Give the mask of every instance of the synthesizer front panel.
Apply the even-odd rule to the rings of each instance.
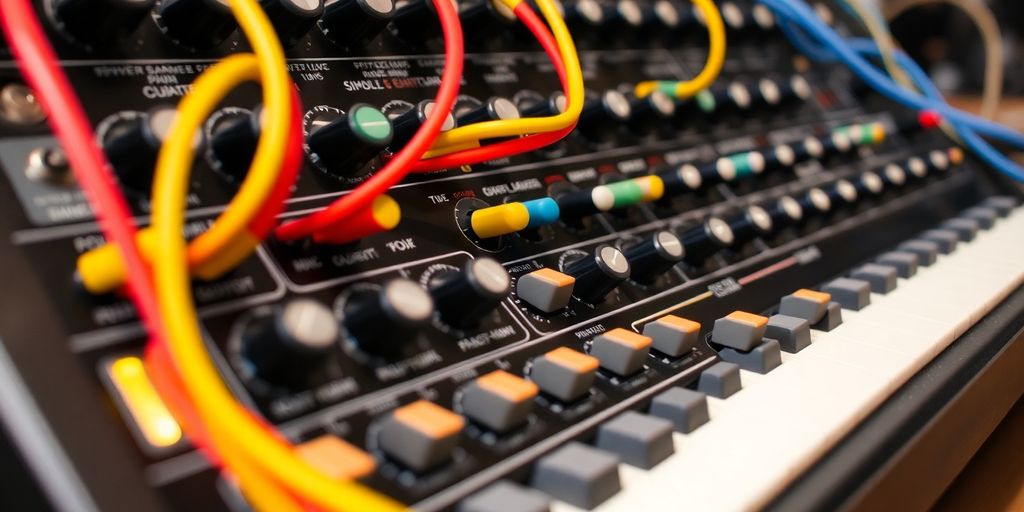
[[[623,412],[645,408],[656,394],[676,386],[695,388],[699,373],[720,360],[709,336],[715,320],[737,310],[773,314],[781,297],[801,288],[815,288],[1008,187],[939,133],[907,125],[908,113],[867,91],[845,69],[806,61],[789,44],[767,14],[746,1],[719,2],[729,26],[729,50],[722,75],[706,95],[663,111],[628,94],[639,80],[682,80],[697,74],[706,59],[707,39],[688,2],[619,0],[648,14],[676,8],[678,26],[670,30],[652,18],[643,28],[571,26],[579,48],[589,108],[627,109],[623,120],[597,112],[560,143],[526,155],[411,177],[389,191],[402,210],[397,228],[342,245],[268,239],[240,267],[213,281],[196,280],[193,287],[207,348],[233,394],[296,444],[331,433],[369,455],[375,466],[360,482],[420,511],[455,509],[463,499],[499,480],[527,482],[537,459],[574,440],[588,441],[602,423]],[[0,259],[11,280],[33,293],[4,292],[5,307],[21,318],[4,317],[0,331],[8,370],[39,392],[35,403],[54,443],[66,452],[71,475],[52,475],[84,483],[98,510],[139,510],[155,504],[171,510],[245,510],[244,499],[185,437],[155,446],[133,416],[110,370],[117,361],[144,354],[145,338],[134,308],[124,294],[90,295],[76,281],[75,258],[105,242],[82,192],[71,180],[39,178],[28,164],[58,145],[44,124],[5,121],[0,125],[1,223],[8,240]],[[543,392],[534,400],[523,425],[504,433],[470,420],[440,462],[422,470],[396,460],[379,447],[383,419],[400,407],[424,400],[459,414],[471,382],[498,370],[529,376],[542,357],[561,347],[593,354],[595,338],[619,328],[634,332],[668,313],[700,322],[699,342],[680,356],[654,351],[625,376],[602,367],[583,392],[567,400]],[[131,120],[174,107],[198,75],[218,58],[247,48],[237,31],[206,51],[176,42],[158,14],[118,46],[87,48],[61,25],[48,0],[36,6],[50,15],[49,34],[102,142]],[[394,118],[434,95],[445,63],[438,40],[411,46],[394,24],[360,47],[331,40],[342,32],[323,21],[286,51],[290,73],[303,102],[305,133],[365,102]],[[456,118],[501,97],[525,112],[546,102],[560,86],[549,60],[520,26],[467,25],[467,56]],[[627,256],[666,233],[689,250],[683,261],[647,275],[648,260],[632,260],[632,278],[576,276],[598,291],[548,312],[518,286],[542,268],[568,273],[612,247]],[[256,326],[288,307],[311,302],[334,318],[337,340],[318,360],[269,370],[254,363],[246,347]],[[214,149],[220,122],[259,107],[259,88],[249,84],[232,93],[206,125],[191,180],[185,235],[191,238],[207,229],[237,190],[238,180]],[[418,299],[443,279],[488,258],[498,261],[511,278],[511,293],[485,309],[434,294],[429,320],[412,329],[379,315],[348,323],[366,297],[393,294],[394,307],[421,308]],[[592,193],[611,190],[614,204],[605,211],[563,215],[557,223],[497,237],[479,238],[470,225],[471,212],[516,201]],[[389,156],[384,153],[342,173],[310,156],[280,219],[291,219],[322,208],[379,169]],[[150,213],[150,173],[118,174],[141,225]],[[650,175],[677,176],[657,202],[641,201],[615,184]],[[0,86],[8,89],[22,82],[13,59],[0,62]],[[841,12],[827,1],[817,7],[848,32]],[[730,232],[727,248],[708,240],[723,223]],[[79,423],[48,421],[80,409]],[[134,489],[117,494],[118,479],[128,474]],[[569,21],[586,0],[563,5]],[[51,359],[60,374],[42,367]]]

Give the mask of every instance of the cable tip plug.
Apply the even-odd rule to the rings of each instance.
[[[361,210],[352,217],[316,233],[312,236],[316,243],[340,245],[351,243],[371,235],[388,231],[397,226],[401,218],[401,210],[397,202],[388,195],[381,195],[373,200],[371,207]]]
[[[921,127],[926,130],[931,130],[936,128],[942,123],[942,118],[938,112],[930,110],[922,110],[918,116],[918,122]]]

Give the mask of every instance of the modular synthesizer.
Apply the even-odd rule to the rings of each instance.
[[[943,132],[945,115],[893,101],[844,65],[811,58],[787,37],[779,4],[797,3],[843,37],[862,30],[841,2],[633,0],[502,1],[350,0],[264,0],[261,7],[284,49],[286,88],[271,88],[260,46],[232,0],[42,0],[31,5],[85,113],[91,144],[99,148],[138,228],[141,257],[149,261],[161,316],[151,324],[136,304],[146,294],[94,212],[108,204],[84,188],[59,126],[71,113],[51,107],[39,82],[25,79],[25,49],[6,45],[0,68],[0,151],[4,289],[0,296],[0,417],[51,507],[62,510],[445,510],[482,511],[815,508],[794,498],[817,467],[922,369],[1004,307],[1001,329],[1019,330],[1024,226],[1020,189]],[[169,266],[191,266],[195,322],[167,315],[164,272],[158,216],[166,210],[164,167],[174,143],[195,161],[178,197],[184,238],[194,242]],[[223,220],[244,208],[260,159],[276,158],[281,174],[265,202],[278,201],[251,224],[248,241],[200,254]],[[245,429],[219,422],[174,344],[188,324],[198,329],[199,350],[248,422]],[[419,166],[337,222],[303,230],[302,223],[355,196],[431,131],[438,138],[412,158]],[[211,84],[198,78],[235,65],[195,132],[177,136],[189,98]],[[568,117],[571,123],[514,134],[487,132],[466,145],[454,134],[463,127]],[[457,13],[464,53],[458,83],[450,84],[453,45],[444,14]],[[517,144],[527,150],[459,162],[455,155]],[[724,58],[708,85],[686,92],[687,81],[707,71],[717,50]],[[316,477],[307,481],[274,462],[275,450]],[[270,441],[265,451],[246,444],[254,428]],[[19,34],[18,17],[4,12],[7,36]],[[449,110],[440,99],[446,84],[458,87]],[[271,158],[263,139],[287,141]]]

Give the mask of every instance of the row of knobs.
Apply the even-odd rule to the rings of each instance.
[[[397,278],[377,287],[356,288],[346,299],[338,317],[326,305],[311,299],[294,299],[275,308],[268,314],[253,316],[242,329],[242,354],[252,366],[257,376],[269,382],[284,385],[301,384],[300,380],[306,375],[302,370],[312,370],[322,364],[327,353],[334,350],[343,330],[361,352],[375,357],[391,358],[400,355],[404,346],[417,337],[417,333],[428,326],[435,315],[445,324],[457,329],[472,329],[509,294],[511,281],[503,266],[493,259],[482,258],[468,261],[462,268],[433,279],[426,289],[410,279]]]
[[[226,0],[54,0],[53,11],[58,24],[76,39],[88,44],[108,44],[129,37],[152,12],[169,38],[192,48],[209,48],[219,45],[238,28]],[[411,43],[420,43],[439,36],[441,32],[432,0],[264,0],[261,4],[285,47],[294,45],[318,23],[329,38],[347,47],[367,46],[390,22],[399,36]],[[677,32],[693,22],[704,22],[697,12],[683,3],[673,0],[659,0],[651,4],[643,4],[635,0],[618,0],[604,4],[594,0],[577,0],[561,8],[568,24],[578,35],[620,35],[624,29],[649,36],[651,32]],[[459,15],[467,40],[485,38],[516,25],[517,16],[502,3],[491,0],[479,0],[459,5]],[[769,10],[761,6],[750,9],[728,1],[722,4],[722,14],[728,28],[735,32],[754,27],[770,29],[776,24]]]
[[[353,174],[387,148],[397,149],[409,142],[434,108],[434,101],[424,100],[400,113],[390,116],[367,104],[355,104],[346,113],[332,109],[316,112],[309,126],[308,146],[313,159],[328,173],[340,177]],[[175,111],[169,107],[158,107],[150,111],[122,113],[103,130],[103,146],[122,183],[138,191],[148,190],[156,157],[174,119]],[[577,129],[588,141],[599,142],[608,140],[624,127],[640,134],[649,132],[661,123],[672,120],[677,111],[677,102],[660,90],[644,98],[632,97],[616,90],[610,90],[587,96]],[[208,134],[213,166],[237,184],[244,178],[255,150],[262,123],[261,109],[226,108],[214,116]],[[485,121],[552,116],[566,110],[566,98],[560,91],[545,97],[534,95],[518,104],[503,97],[491,97],[448,118],[443,126],[443,130]],[[806,97],[806,80],[795,75],[788,82],[762,79],[756,87],[774,104]]]

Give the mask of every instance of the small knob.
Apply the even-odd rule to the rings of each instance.
[[[765,237],[771,235],[773,231],[773,223],[771,215],[763,208],[754,204],[745,208],[741,214],[728,223],[733,234],[733,246],[738,247],[750,241],[759,236]]]
[[[642,98],[635,98],[630,104],[631,114],[629,123],[631,128],[638,133],[647,133],[653,130],[656,126],[672,119],[676,112],[676,104],[672,97],[659,89]]]
[[[854,183],[859,196],[865,197],[881,195],[885,188],[885,182],[878,174],[872,171],[866,171],[858,177]]]
[[[320,23],[325,35],[337,43],[347,47],[363,47],[367,45],[383,31],[387,25],[397,14],[395,0],[329,0],[325,3],[323,15]],[[433,17],[433,11],[431,6],[429,11]]]
[[[592,254],[571,262],[565,268],[565,272],[576,279],[573,295],[585,302],[593,304],[599,303],[622,282],[630,276],[630,265],[624,254],[617,249],[611,246],[604,245],[597,248]]]
[[[642,27],[645,21],[644,16],[644,12],[640,5],[634,0],[616,0],[605,7],[605,19],[604,28],[607,33],[616,35],[621,37],[623,32],[636,34],[636,31]]]
[[[461,23],[464,28],[466,40],[470,42],[474,42],[500,34],[516,24],[517,20],[516,14],[504,4],[497,0],[479,0],[474,3],[467,5],[459,11],[459,16]]]
[[[325,355],[334,345],[338,337],[338,324],[331,310],[319,302],[311,299],[294,299],[284,304],[274,307],[270,313],[253,317],[244,328],[242,335],[242,352],[247,361],[251,363],[257,376],[271,383],[286,385],[301,385],[307,379],[309,372],[321,365]]]
[[[628,121],[631,115],[631,107],[628,99],[620,92],[613,90],[609,90],[596,97],[592,97],[586,100],[578,124],[578,130],[586,137],[595,141],[605,140],[613,134],[618,126]]]
[[[441,278],[438,283],[431,285],[430,292],[442,320],[446,323],[458,328],[474,327],[507,296],[510,290],[511,280],[505,268],[495,260],[490,258],[481,258],[468,261],[459,272],[455,272]]]
[[[519,110],[513,102],[505,98],[496,96],[489,98],[479,106],[469,109],[458,114],[456,118],[458,126],[464,126],[485,121],[518,119],[521,116]]]
[[[851,205],[857,202],[859,195],[856,186],[844,179],[840,179],[828,187],[827,191],[830,201],[833,205]]]
[[[734,81],[727,85],[721,86],[715,86],[700,93],[695,97],[696,104],[705,115],[746,110],[752,106],[753,99],[749,90],[744,84]]]
[[[567,99],[563,92],[557,91],[552,94],[543,100],[535,101],[524,106],[520,106],[520,116],[524,118],[535,117],[548,117],[560,114],[566,110],[567,106]]]
[[[429,40],[439,38],[442,34],[442,29],[432,0],[398,0],[395,4],[395,9],[392,22],[395,30],[399,37],[412,44],[422,44]]]
[[[833,207],[832,200],[826,192],[818,187],[815,187],[810,189],[798,200],[805,214],[813,213],[822,214],[826,214],[831,211]]]
[[[770,207],[769,212],[773,227],[777,230],[784,227],[798,224],[803,220],[804,212],[800,202],[790,196],[782,196]]]
[[[204,49],[215,47],[224,41],[237,28],[237,24],[226,0],[163,0],[157,7],[158,18],[167,35],[176,42],[193,48]]]
[[[664,185],[664,197],[670,197],[693,192],[706,188],[714,183],[708,183],[705,179],[705,171],[714,174],[714,169],[708,168],[703,171],[690,163],[657,170],[656,175],[660,177]],[[716,173],[712,178],[714,181],[717,177]]]
[[[699,225],[684,231],[680,236],[686,252],[684,260],[695,266],[701,266],[710,257],[721,249],[729,247],[734,243],[734,237],[731,227],[722,219],[715,217],[710,217]]]
[[[53,4],[53,14],[60,26],[76,39],[89,44],[105,44],[125,39],[133,33],[147,16],[154,5],[156,0],[56,0]]]
[[[380,289],[355,291],[349,298],[344,307],[343,325],[348,333],[356,342],[360,349],[368,353],[383,356],[390,356],[400,352],[409,341],[415,338],[419,330],[427,325],[434,310],[434,305],[431,296],[415,282],[404,278],[397,278],[385,283]]]
[[[682,241],[672,231],[662,230],[656,232],[645,240],[625,248],[623,252],[630,264],[631,272],[630,278],[642,284],[649,284],[668,271],[676,264],[682,261],[685,253]]]
[[[231,183],[240,184],[246,176],[257,146],[261,128],[261,109],[257,109],[251,112],[243,109],[236,109],[231,111],[227,111],[218,119],[214,123],[210,132],[211,136],[209,148],[216,170],[220,171]]]
[[[355,104],[348,112],[332,119],[319,122],[314,121],[314,127],[308,139],[309,147],[317,162],[329,173],[336,176],[349,175],[359,170],[391,142],[393,131],[391,123],[381,111],[367,104]]]
[[[581,35],[589,32],[592,36],[605,22],[605,12],[601,4],[596,0],[577,0],[566,5],[565,19],[568,26],[575,35],[578,31]]]
[[[112,123],[103,135],[102,145],[119,181],[127,187],[139,192],[148,192],[151,187],[157,156],[163,142],[168,134],[177,113],[175,109],[170,107],[158,107],[145,113],[135,113],[129,116],[123,116]]]
[[[325,11],[324,0],[263,0],[261,4],[284,47],[292,47],[306,35]]]
[[[389,146],[394,149],[400,148],[406,145],[413,137],[435,108],[435,102],[431,100],[422,100],[412,108],[392,118],[393,134],[392,140]],[[455,127],[456,123],[453,116],[450,111],[442,124],[441,130],[442,132],[450,130]]]

